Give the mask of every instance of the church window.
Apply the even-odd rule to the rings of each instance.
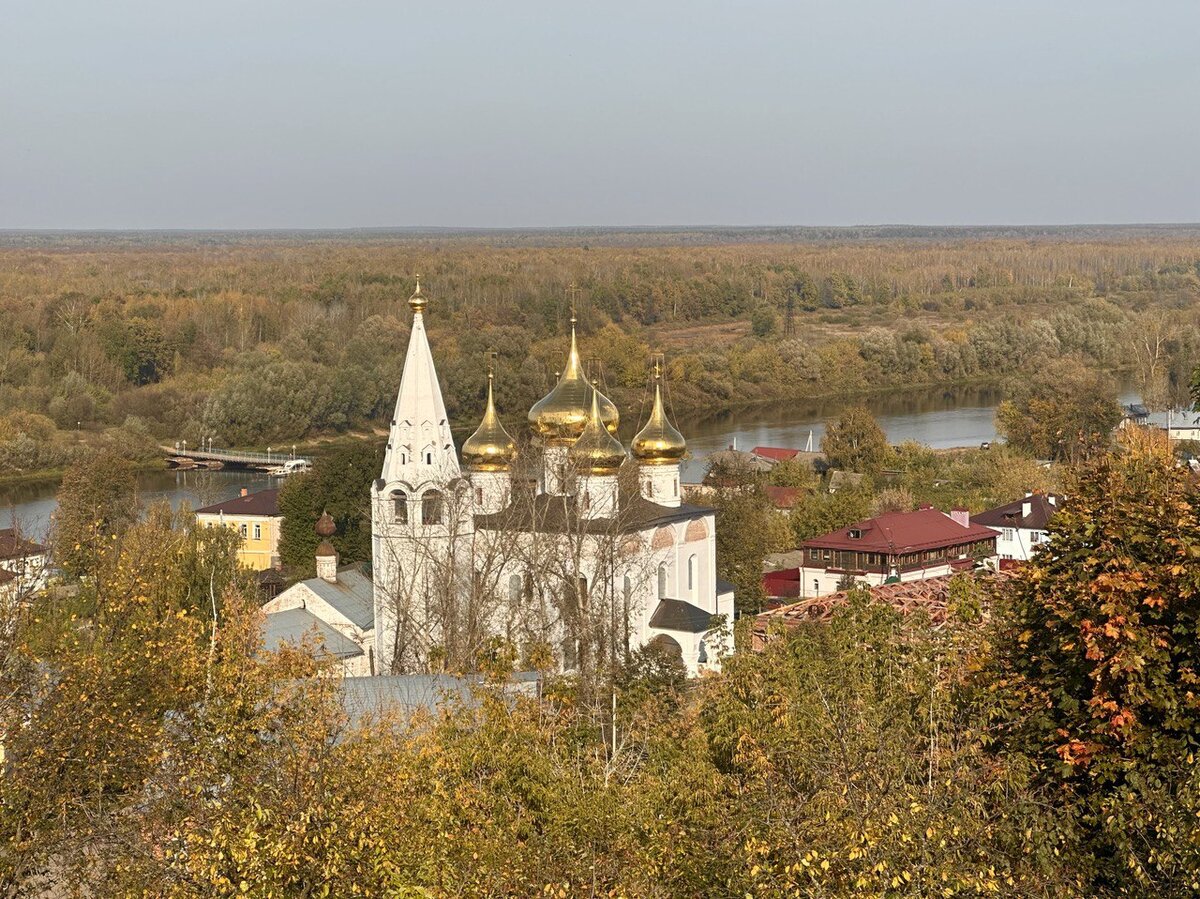
[[[667,598],[668,584],[668,572],[666,563],[661,563],[658,569],[658,596],[659,600]]]
[[[697,661],[700,664],[704,664],[708,662],[707,649],[704,640],[699,641]]]
[[[400,455],[400,461],[402,465],[407,463],[405,462],[407,462],[406,454],[402,452]]]
[[[820,583],[818,579],[814,579],[813,583],[814,595],[818,595],[820,592]]]
[[[442,496],[439,490],[428,490],[422,497],[422,520],[423,524],[442,524]]]
[[[645,483],[645,491],[647,495],[653,495],[652,483],[652,479],[647,479]]]
[[[432,453],[431,451],[427,451],[425,457],[425,461],[427,465],[433,465]]]
[[[687,559],[687,584],[689,592],[694,592],[695,588],[696,555],[694,554]]]
[[[394,522],[401,524],[407,524],[409,520],[408,511],[408,499],[406,494],[402,491],[395,491],[392,495],[393,502]]]
[[[676,476],[673,483],[674,495],[679,495],[679,480]]]
[[[512,574],[509,578],[509,593],[510,601],[515,604],[519,602],[522,597],[524,590],[523,578],[521,574]]]
[[[483,492],[482,487],[475,487],[475,499],[477,503],[483,503]]]

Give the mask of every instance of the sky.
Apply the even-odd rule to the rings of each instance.
[[[355,0],[0,0],[0,228],[256,228],[653,226],[1200,222],[1200,4],[1192,0],[788,0],[784,2],[673,0],[580,2]]]

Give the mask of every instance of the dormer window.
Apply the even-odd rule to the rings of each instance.
[[[860,539],[862,535],[861,530],[856,528],[851,528],[848,532],[848,537],[851,539]]]

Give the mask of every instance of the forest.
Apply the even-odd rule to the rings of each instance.
[[[885,230],[818,235],[780,232],[505,235],[356,234],[349,236],[183,234],[80,238],[8,234],[0,248],[0,478],[60,470],[87,446],[115,446],[134,459],[150,459],[160,442],[213,440],[217,445],[263,448],[376,429],[388,419],[400,373],[409,320],[406,303],[418,273],[431,300],[427,321],[456,434],[467,435],[482,407],[486,353],[495,352],[498,406],[513,423],[549,388],[564,357],[572,306],[578,314],[581,348],[593,375],[618,402],[630,432],[645,405],[648,357],[665,353],[671,402],[677,417],[756,403],[934,385],[1017,380],[1052,359],[1070,357],[1085,368],[1130,377],[1152,405],[1183,404],[1199,345],[1200,250],[1193,235],[1164,231],[957,232],[936,230],[916,236]]]

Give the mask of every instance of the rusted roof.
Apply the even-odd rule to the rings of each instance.
[[[766,496],[777,509],[792,509],[804,491],[797,487],[784,487],[768,485],[763,488]]]
[[[873,600],[886,603],[906,615],[915,612],[925,612],[934,626],[943,624],[947,618],[950,600],[949,589],[953,579],[962,575],[953,574],[868,588]],[[838,608],[847,605],[851,591],[839,592],[786,605],[757,615],[752,628],[752,648],[759,651],[769,642],[771,626],[779,623],[790,629],[807,622],[827,621]],[[980,572],[975,577],[985,579],[990,583],[998,583],[1012,576],[1012,572]]]
[[[8,528],[0,529],[0,560],[9,560],[44,554],[46,550],[46,546],[21,538],[15,528]]]

